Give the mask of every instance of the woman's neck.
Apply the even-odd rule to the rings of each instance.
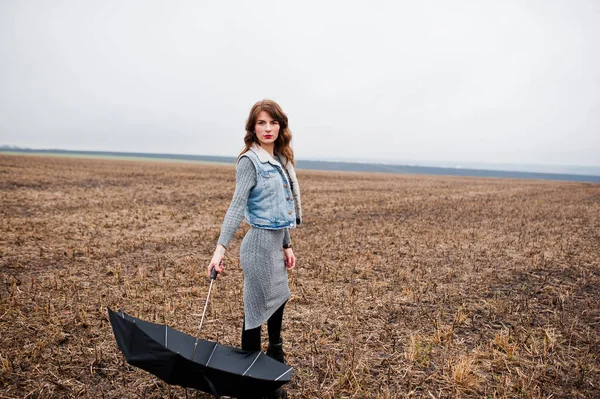
[[[261,147],[265,150],[274,158],[274,143],[269,143],[271,144],[260,144]]]

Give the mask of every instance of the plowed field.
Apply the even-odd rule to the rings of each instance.
[[[290,274],[292,297],[285,310],[283,338],[288,363],[295,367],[293,380],[287,387],[292,398],[550,398],[600,398],[600,184],[308,171],[298,172],[303,196],[304,224],[291,233],[298,264]],[[235,167],[204,164],[0,155],[0,398],[142,398],[186,398],[185,389],[168,386],[147,373],[127,365],[117,347],[108,321],[106,305],[136,316],[195,335],[208,289],[206,270],[234,189]],[[217,280],[200,337],[239,347],[242,313],[242,273],[238,263],[239,245],[247,227],[243,222],[227,255],[227,272]],[[205,398],[210,396],[189,389],[188,397]]]

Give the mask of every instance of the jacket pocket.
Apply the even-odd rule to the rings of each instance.
[[[262,177],[266,179],[270,179],[275,177],[279,174],[278,173],[276,169],[261,169],[260,171],[261,177]]]

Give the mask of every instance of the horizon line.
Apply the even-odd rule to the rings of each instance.
[[[364,158],[338,157],[325,159],[321,157],[311,157],[295,158],[299,161],[311,161],[331,163],[333,162],[384,165],[405,166],[428,167],[455,168],[461,169],[463,164],[468,169],[478,165],[499,166],[497,167],[508,166],[543,167],[556,168],[580,168],[599,169],[596,173],[600,173],[600,165],[570,164],[530,163],[510,162],[459,161],[451,160],[438,160],[434,161],[428,160],[396,160],[389,158],[380,159]],[[236,158],[236,156],[230,155],[217,155],[186,153],[168,152],[146,152],[119,150],[66,149],[64,148],[40,148],[22,147],[11,145],[0,145],[0,151],[12,150],[23,151],[57,151],[87,153],[112,153],[135,154],[202,157]],[[537,173],[554,173],[552,172],[534,172]],[[488,170],[479,168],[475,167],[478,170]]]

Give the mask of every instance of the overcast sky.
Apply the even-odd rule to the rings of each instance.
[[[395,160],[517,163],[600,166],[600,4],[597,0],[501,1],[269,1],[87,1],[1,0],[0,5],[0,143],[28,147],[236,156],[242,147],[245,120],[253,103],[266,97],[278,101],[289,116],[296,158],[302,159]]]

